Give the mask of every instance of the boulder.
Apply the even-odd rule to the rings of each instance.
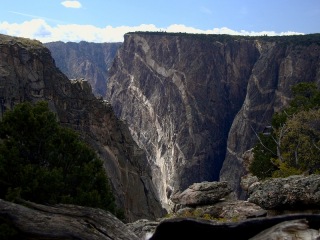
[[[40,239],[44,239],[48,240],[53,239],[68,239],[91,240],[138,240],[139,238],[131,231],[126,226],[126,225],[110,213],[100,209],[98,209],[73,205],[60,205],[47,206],[24,201],[22,205],[5,201],[0,199],[0,219],[13,226],[19,234],[19,239],[31,239],[35,240]]]
[[[236,200],[231,201],[224,201],[211,205],[201,206],[194,208],[190,208],[188,207],[180,209],[173,215],[176,217],[192,217],[202,219],[208,219],[213,220],[217,222],[232,222],[244,220],[249,218],[262,217],[267,215],[267,211],[263,209],[257,205],[246,201]]]
[[[200,183],[194,183],[181,193],[175,194],[171,199],[174,203],[186,206],[191,206],[208,205],[213,204],[218,202],[222,199],[228,196],[232,191],[227,182],[202,182]]]
[[[241,179],[240,185],[241,187],[244,191],[248,192],[249,188],[254,184],[259,181],[258,177],[253,175],[249,173],[249,174],[242,176]]]
[[[248,201],[256,204],[260,206],[265,209],[308,209],[320,206],[320,175],[314,175],[306,176],[300,175],[296,175],[285,178],[276,178],[264,181],[257,184],[253,184],[249,189],[249,196]]]

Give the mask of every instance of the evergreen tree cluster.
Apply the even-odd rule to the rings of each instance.
[[[34,105],[30,103],[23,103],[15,106],[13,110],[5,113],[0,124],[0,198],[13,201],[20,198],[38,203],[51,204],[62,203],[101,208],[116,213],[114,199],[102,162],[91,148],[83,142],[76,132],[68,128],[62,127],[57,121],[56,115],[50,111],[46,102],[39,102]]]

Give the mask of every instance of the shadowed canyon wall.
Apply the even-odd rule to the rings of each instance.
[[[320,81],[320,35],[272,37],[249,37],[218,35],[200,35],[157,33],[126,33],[124,42],[117,54],[109,73],[107,96],[117,115],[126,122],[135,141],[145,151],[152,170],[152,177],[163,205],[170,204],[169,199],[173,192],[181,191],[194,182],[209,181],[221,179],[231,182],[232,186],[240,195],[239,182],[243,172],[241,154],[253,146],[256,141],[254,131],[260,132],[268,124],[273,113],[287,104],[290,97],[290,89],[293,84],[303,81]]]
[[[47,43],[45,45],[51,52],[57,66],[69,79],[73,79],[84,78],[89,82],[95,95],[105,97],[108,76],[108,70],[111,66],[116,53],[121,44],[122,43],[91,43],[82,41],[78,43],[70,42],[65,43],[60,41]]]
[[[116,57],[110,72],[110,76],[107,92],[107,98],[113,106],[117,115],[126,121],[135,140],[145,151],[152,169],[153,180],[157,188],[163,204],[167,204],[171,193],[186,188],[191,184],[195,182],[218,180],[221,167],[225,158],[228,133],[234,118],[241,107],[246,95],[246,87],[254,66],[260,55],[255,41],[244,40],[216,41],[210,37],[187,35],[127,34],[123,45]]]
[[[131,134],[138,145],[145,153],[152,172],[152,179],[164,206],[170,203],[169,199],[173,192],[182,190],[195,182],[218,180],[227,180],[240,195],[239,181],[244,172],[242,165],[242,153],[253,146],[257,140],[255,133],[263,130],[265,126],[270,124],[271,115],[285,106],[291,98],[290,86],[303,81],[315,81],[319,83],[319,34],[301,36],[263,37],[253,37],[218,35],[201,35],[158,33],[140,33],[126,33],[125,39],[114,59],[113,65],[106,66],[104,58],[99,52],[103,52],[101,46],[90,43],[69,43],[55,46],[53,55],[61,70],[70,71],[70,75],[90,79],[99,74],[92,70],[94,66],[98,66],[102,76],[109,76],[106,99],[111,103],[117,115],[128,124]],[[74,66],[64,70],[68,66]],[[60,45],[63,50],[59,50]]]
[[[257,140],[255,136],[255,132],[261,132],[267,125],[271,125],[271,118],[273,114],[289,104],[291,96],[291,86],[301,82],[316,82],[320,88],[320,34],[314,35],[283,37],[276,38],[275,41],[266,42],[262,42],[257,46],[260,52],[260,56],[253,69],[247,87],[245,100],[240,110],[233,121],[228,137],[227,152],[225,160],[220,174],[222,180],[227,180],[240,192],[239,185],[240,179],[244,174],[244,169],[242,165],[242,154],[247,150],[253,147]]]
[[[124,209],[127,220],[131,221],[143,218],[153,219],[162,216],[163,212],[154,186],[151,180],[151,171],[144,153],[134,142],[126,125],[116,117],[110,104],[103,100],[95,97],[87,81],[70,81],[55,65],[49,50],[43,46],[40,42],[22,38],[15,38],[8,36],[0,35],[0,119],[5,110],[12,109],[15,104],[25,101],[35,102],[41,100],[46,100],[53,111],[57,113],[58,118],[61,123],[78,131],[86,142],[94,148],[103,161],[107,173],[114,191],[117,205]]]

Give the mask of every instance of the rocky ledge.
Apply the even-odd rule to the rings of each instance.
[[[5,201],[0,199],[0,218],[15,228],[19,237],[18,239],[31,239],[35,240],[40,239],[44,239],[48,240],[53,239],[71,239],[94,240],[138,240],[139,238],[127,228],[125,224],[123,223],[110,213],[103,210],[72,205],[62,205],[47,206],[24,201],[22,205],[17,204]]]

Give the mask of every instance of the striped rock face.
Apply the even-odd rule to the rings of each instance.
[[[164,207],[171,204],[170,198],[174,193],[185,190],[188,186],[196,182],[224,180],[229,182],[232,188],[240,194],[240,179],[245,170],[242,164],[242,154],[253,146],[256,140],[253,129],[259,133],[268,124],[274,111],[286,105],[290,97],[290,86],[300,81],[319,81],[319,36],[299,36],[274,38],[270,37],[237,37],[213,35],[198,35],[159,33],[128,33],[113,62],[107,89],[107,99],[112,105],[117,115],[127,123],[131,133],[138,146],[144,150],[152,170],[152,178]]]

